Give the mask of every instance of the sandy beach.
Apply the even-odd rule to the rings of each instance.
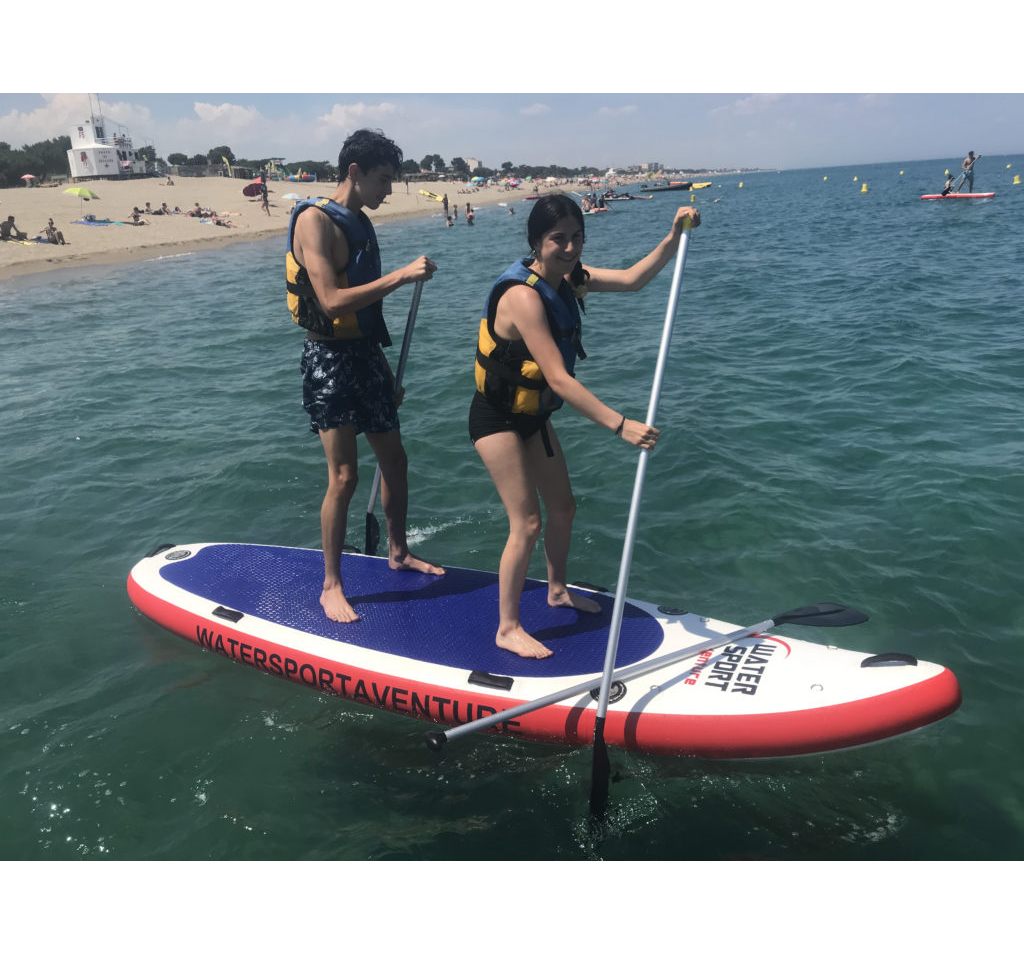
[[[17,228],[31,239],[41,235],[50,217],[68,244],[0,242],[0,280],[58,268],[153,259],[236,241],[253,241],[286,232],[294,200],[283,198],[290,194],[315,197],[332,193],[334,183],[276,181],[269,184],[270,216],[262,209],[260,200],[241,194],[249,180],[221,177],[199,178],[172,177],[172,186],[163,177],[120,181],[103,180],[48,186],[0,189],[0,220],[13,214]],[[450,205],[464,211],[467,200],[477,207],[518,200],[531,193],[529,182],[510,192],[500,185],[471,189],[459,182],[399,183],[384,204],[370,215],[375,223],[441,212],[441,204],[418,193],[420,188],[449,196]],[[153,209],[180,207],[182,214],[141,216],[142,225],[121,224],[89,225],[77,224],[86,214],[118,223],[131,223],[133,207],[143,210],[148,201]],[[230,227],[184,214],[196,205],[216,212]],[[85,186],[97,195],[99,199],[84,201],[63,191],[73,185]],[[570,187],[546,183],[541,191],[564,191]]]

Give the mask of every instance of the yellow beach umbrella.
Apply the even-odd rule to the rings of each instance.
[[[80,198],[80,213],[84,206],[83,202],[92,199],[98,200],[99,196],[92,192],[88,188],[82,187],[73,187],[65,190],[65,194],[77,196]]]

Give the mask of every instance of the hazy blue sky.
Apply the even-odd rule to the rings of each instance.
[[[515,163],[614,166],[654,161],[670,166],[727,168],[742,167],[795,168],[960,156],[970,149],[990,155],[1024,152],[1024,94],[591,94],[347,94],[99,93],[103,116],[127,126],[137,143],[152,142],[162,157],[177,151],[191,155],[223,144],[244,157],[282,156],[288,161],[335,159],[345,134],[363,125],[383,128],[413,160],[437,151],[449,162],[453,157],[475,158],[496,169],[505,159]],[[88,93],[69,94],[0,94],[0,138],[15,147],[66,133],[91,113]]]

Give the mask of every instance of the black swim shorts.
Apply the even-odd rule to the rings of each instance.
[[[474,395],[471,403],[468,422],[470,439],[474,443],[481,438],[492,434],[510,431],[517,433],[524,442],[540,431],[548,457],[553,456],[546,425],[548,415],[541,416],[508,412],[493,405],[478,390]]]
[[[354,425],[356,432],[383,433],[399,429],[393,377],[379,345],[360,339],[349,341],[330,341],[305,339],[300,367],[303,377],[303,405],[311,419],[310,429],[315,433],[349,424]]]

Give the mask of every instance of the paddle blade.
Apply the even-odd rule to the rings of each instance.
[[[376,556],[380,540],[380,530],[379,523],[374,513],[367,513],[366,517],[364,554],[369,555]]]
[[[598,719],[595,728],[591,786],[589,806],[590,815],[597,819],[603,819],[607,805],[610,774],[610,762],[603,736],[603,719]]]
[[[786,623],[800,625],[824,627],[839,627],[853,625],[865,622],[869,617],[861,611],[835,603],[818,603],[794,609],[774,618],[775,625],[780,625]]]

